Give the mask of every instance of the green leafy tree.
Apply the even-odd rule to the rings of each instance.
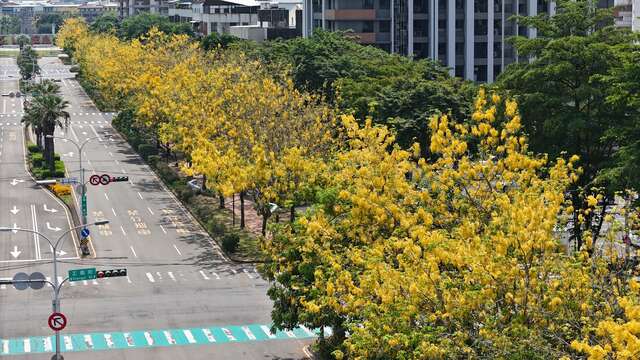
[[[173,23],[166,17],[154,14],[144,13],[138,15],[126,18],[122,23],[117,35],[123,39],[134,39],[146,34],[154,27],[167,34],[186,34],[191,36],[195,35],[190,23]]]
[[[70,116],[66,109],[70,103],[55,94],[48,93],[35,96],[32,101],[25,108],[25,124],[34,128],[37,134],[39,132],[41,137],[44,137],[44,158],[52,174],[55,173],[54,144],[53,136],[56,127],[64,128],[68,127]]]
[[[90,29],[94,32],[101,33],[106,33],[117,32],[119,28],[120,22],[117,14],[113,11],[108,11],[101,15],[90,25]]]
[[[20,50],[21,50],[26,46],[31,44],[31,40],[29,36],[22,34],[23,35],[19,35],[16,39],[16,42],[19,46]]]
[[[612,202],[615,190],[622,190],[619,183],[604,175],[607,171],[616,166],[616,158],[622,156],[621,149],[625,144],[620,132],[638,120],[637,112],[631,111],[627,103],[610,101],[611,94],[617,91],[608,77],[619,71],[622,60],[630,50],[634,37],[628,30],[614,27],[610,10],[593,8],[592,2],[584,0],[572,1],[562,0],[557,2],[557,14],[551,18],[546,15],[518,18],[521,25],[537,29],[537,38],[516,37],[512,40],[521,58],[531,60],[510,65],[498,80],[498,84],[518,99],[521,109],[523,123],[530,138],[531,146],[534,151],[547,153],[553,158],[567,154],[576,154],[580,156],[583,173],[579,181],[570,190],[575,209],[573,216],[573,238],[577,247],[583,246],[583,231],[591,230],[593,242],[598,239],[607,205],[603,206],[601,213],[586,212],[588,205],[585,198],[598,187],[605,190],[604,204]]]
[[[37,61],[37,55],[35,51],[29,46],[21,48],[21,49],[17,59],[17,62],[21,76],[23,80],[31,80],[34,76],[40,72],[39,64],[38,66]]]
[[[16,34],[20,32],[20,21],[17,16],[3,15],[0,18],[0,34]]]
[[[203,49],[207,51],[219,48],[225,49],[231,44],[241,41],[242,39],[229,34],[219,34],[214,32],[202,38],[200,42]]]

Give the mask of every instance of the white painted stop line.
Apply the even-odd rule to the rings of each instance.
[[[256,340],[256,338],[255,336],[250,330],[247,326],[242,326],[242,329],[243,331],[250,340]]]
[[[150,333],[148,332],[144,332],[145,339],[146,339],[149,346],[153,346],[154,345],[154,341]]]
[[[272,333],[271,333],[270,329],[266,326],[264,325],[262,325],[260,326],[264,333],[271,339],[275,339],[277,337]]]
[[[45,352],[49,352],[53,351],[52,344],[52,342],[51,337],[45,337],[43,340],[44,350]]]
[[[192,344],[195,343],[196,343],[196,341],[193,335],[190,330],[183,330],[183,332],[188,342]]]
[[[71,338],[68,336],[64,336],[64,342],[66,350],[73,350],[73,346]]]
[[[25,353],[30,353],[31,351],[31,347],[30,340],[29,338],[25,338],[23,341],[24,345],[23,349]]]
[[[92,339],[90,335],[84,335],[84,340],[85,344],[89,349],[93,349],[94,346],[93,343]]]
[[[203,332],[207,338],[209,342],[214,342],[216,341],[212,333],[209,329],[203,328],[205,329],[202,329]]]
[[[176,344],[176,340],[173,337],[169,331],[163,331],[164,334],[166,338],[169,343],[170,344],[174,345]]]

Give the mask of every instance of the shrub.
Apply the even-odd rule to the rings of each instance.
[[[61,159],[61,158],[60,154],[56,153],[54,153],[54,161],[60,161]]]
[[[195,195],[195,193],[185,184],[181,182],[178,183],[174,185],[174,190],[176,193],[179,199],[186,203],[189,203]]]
[[[40,152],[40,149],[36,144],[30,143],[27,146],[29,154],[30,153],[35,153]]]
[[[65,185],[59,184],[55,184],[51,185],[50,188],[57,196],[61,196],[70,195],[71,193],[71,188],[69,185]]]
[[[158,155],[149,155],[147,159],[147,161],[151,166],[155,167],[157,163],[158,163],[161,161],[161,157]]]
[[[138,151],[140,155],[143,159],[147,160],[149,156],[156,155],[158,153],[156,148],[154,145],[147,143],[143,143],[138,146]]]
[[[212,218],[207,223],[207,228],[210,234],[214,236],[222,236],[227,232],[226,225],[222,223],[217,220]]]
[[[33,171],[36,178],[40,180],[43,179],[50,178],[51,176],[49,169],[45,168],[34,168]]]
[[[33,167],[42,167],[44,160],[43,154],[39,152],[34,152],[30,154],[31,162]]]
[[[64,162],[58,160],[56,161],[55,162],[55,172],[54,176],[57,177],[64,177],[65,175],[65,169]]]
[[[158,173],[163,180],[167,183],[171,185],[173,185],[179,178],[179,177],[173,169],[168,165],[164,163],[156,163],[156,168]]]
[[[239,244],[240,239],[239,235],[235,232],[232,232],[225,234],[222,240],[222,246],[225,251],[230,253],[234,253],[237,249]]]

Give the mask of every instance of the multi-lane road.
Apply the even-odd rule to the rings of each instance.
[[[226,259],[218,247],[188,214],[148,167],[109,124],[114,114],[100,112],[93,104],[68,69],[55,58],[39,59],[43,78],[58,78],[62,94],[70,103],[71,122],[67,129],[57,129],[55,135],[69,140],[56,139],[56,151],[62,155],[70,177],[79,177],[79,158],[73,142],[80,143],[92,138],[83,149],[83,161],[87,177],[97,173],[129,177],[129,181],[113,183],[106,186],[88,186],[88,222],[107,219],[110,224],[92,229],[91,240],[92,256],[83,258],[78,255],[78,239],[68,236],[60,253],[62,276],[71,268],[128,268],[128,277],[75,282],[63,287],[61,308],[70,320],[61,345],[67,359],[85,359],[89,356],[108,359],[232,359],[305,358],[304,346],[310,343],[313,333],[308,329],[272,334],[268,331],[271,305],[266,293],[269,284],[262,279],[252,264],[237,264]],[[0,120],[0,226],[35,229],[54,239],[71,226],[70,215],[55,198],[36,184],[25,169],[23,128],[21,124],[22,98],[2,97]],[[51,350],[51,333],[45,321],[51,311],[51,289],[17,291],[9,286],[0,286],[0,356],[13,354],[44,359]],[[0,277],[10,277],[17,272],[40,271],[52,277],[51,250],[45,240],[28,233],[0,232]],[[14,59],[0,59],[0,75],[18,73]],[[2,94],[17,90],[17,80],[1,76],[0,84]]]

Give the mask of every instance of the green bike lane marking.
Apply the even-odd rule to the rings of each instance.
[[[304,339],[317,337],[319,332],[302,327],[297,328],[291,331],[278,331],[274,333],[270,333],[270,325],[262,324],[252,324],[248,325],[239,325],[212,327],[201,327],[178,329],[154,330],[140,330],[128,332],[99,332],[83,334],[68,334],[61,333],[61,352],[101,351],[157,347],[199,345],[208,344],[236,343],[285,339]],[[20,338],[0,339],[0,356],[55,352],[55,335]]]

